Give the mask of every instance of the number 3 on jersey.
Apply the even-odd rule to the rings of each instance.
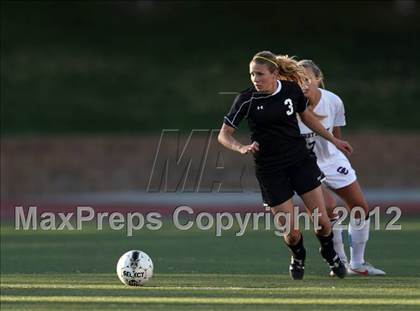
[[[289,98],[287,98],[284,102],[284,104],[288,106],[288,111],[287,109],[286,113],[288,116],[292,115],[294,110],[293,109],[293,103],[291,99]]]

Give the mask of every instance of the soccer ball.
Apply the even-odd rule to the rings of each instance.
[[[153,263],[150,257],[146,253],[139,250],[130,250],[122,255],[118,261],[116,271],[119,278],[123,284],[131,286],[141,286],[150,280],[153,274]]]

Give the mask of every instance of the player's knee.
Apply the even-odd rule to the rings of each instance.
[[[291,230],[285,237],[286,242],[290,245],[296,245],[299,241],[301,238],[301,234],[299,230]]]
[[[330,234],[331,230],[331,224],[329,220],[328,221],[322,222],[316,227],[314,229],[316,235],[318,235],[325,236]]]
[[[354,204],[352,209],[352,213],[354,213],[354,216],[356,219],[365,218],[369,216],[369,207],[367,203],[365,202],[360,203],[362,204]]]
[[[335,217],[336,217],[337,214],[334,213],[334,208],[336,207],[330,206],[326,206],[326,210],[328,217],[328,218],[333,219]]]

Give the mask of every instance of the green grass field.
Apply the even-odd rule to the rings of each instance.
[[[420,231],[420,217],[413,217],[400,220],[402,231],[372,231],[366,258],[389,274],[385,277],[350,277],[343,280],[328,277],[328,268],[317,253],[317,244],[312,232],[304,231],[308,255],[305,279],[301,281],[290,281],[288,274],[289,255],[280,238],[275,236],[273,231],[248,231],[243,237],[235,237],[234,230],[226,232],[222,237],[216,237],[212,231],[181,231],[176,229],[171,222],[165,222],[160,231],[143,230],[135,232],[133,237],[126,237],[125,231],[97,230],[91,227],[78,231],[16,231],[11,223],[1,223],[1,310],[124,310],[128,309],[157,310],[291,310],[301,309],[344,310],[366,309],[375,310],[420,310],[420,274],[418,266]],[[115,266],[119,256],[129,249],[142,249],[152,257],[155,265],[154,276],[146,286],[139,288],[132,288],[122,285],[115,274]]]

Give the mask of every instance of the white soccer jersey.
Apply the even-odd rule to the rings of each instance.
[[[344,154],[331,143],[314,132],[305,125],[304,125],[299,118],[299,125],[301,133],[305,137],[308,148],[314,152],[317,158],[317,163],[321,170],[329,166],[342,160],[347,160]],[[326,118],[319,120],[331,134],[334,126],[344,126],[346,123],[344,106],[342,100],[335,94],[329,91],[320,88],[321,93],[321,97],[318,105],[314,108],[314,112]]]

